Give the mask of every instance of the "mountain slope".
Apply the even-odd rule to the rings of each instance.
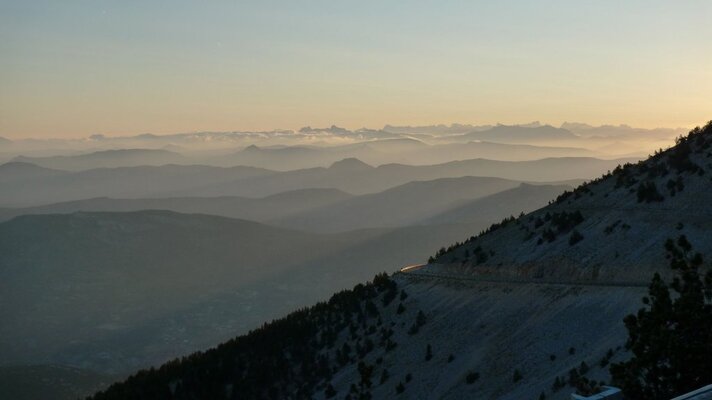
[[[415,166],[399,164],[387,164],[372,168],[356,168],[345,173],[339,168],[315,168],[291,171],[217,184],[208,184],[197,189],[202,196],[236,195],[241,196],[264,196],[281,192],[303,188],[334,188],[357,195],[379,192],[408,182],[468,176],[484,176],[523,181],[543,181],[550,182],[577,179],[590,179],[614,168],[622,162],[636,161],[632,159],[606,160],[571,157],[569,158],[550,158],[532,161],[501,161],[482,159],[465,160],[433,165]],[[189,192],[177,192],[172,195],[188,195]]]
[[[29,180],[52,177],[56,177],[64,174],[66,172],[42,167],[27,163],[19,162],[9,162],[4,164],[0,165],[0,184],[6,185],[16,182],[21,182]]]
[[[518,219],[495,226],[482,235],[442,253],[428,266],[406,270],[390,279],[379,275],[373,282],[335,295],[327,302],[304,309],[208,351],[163,365],[157,370],[143,371],[97,395],[93,399],[256,398],[395,398],[483,398],[516,399],[528,398],[567,399],[581,376],[597,381],[608,379],[607,364],[625,357],[623,317],[639,308],[652,270],[663,270],[668,263],[663,252],[665,238],[686,235],[697,251],[711,255],[708,237],[710,206],[712,123],[679,142],[676,147],[635,166],[627,166],[561,197],[558,202]],[[619,254],[620,264],[609,267],[609,242],[623,243],[630,254]],[[534,251],[529,241],[550,228],[555,237],[549,242],[550,233]],[[655,192],[649,183],[671,182],[671,187]],[[568,240],[572,231],[579,229],[585,238],[576,242]],[[625,214],[627,221],[609,225],[609,221]],[[578,247],[575,259],[570,249],[588,241],[588,246]],[[595,269],[606,272],[594,277],[588,273]],[[538,229],[527,225],[536,222],[543,217]],[[681,225],[667,223],[685,217]],[[638,279],[624,284],[621,279]]]
[[[210,197],[227,196],[262,197],[294,190],[314,188],[332,188],[355,194],[375,193],[416,180],[429,180],[448,177],[485,176],[524,181],[556,181],[591,178],[613,168],[620,163],[633,160],[601,160],[593,158],[552,158],[532,161],[512,162],[480,159],[452,162],[444,164],[417,166],[390,164],[374,167],[352,159],[336,163],[329,168],[313,168],[283,172],[278,172],[250,167],[237,167],[225,168],[194,165],[175,165],[113,168],[103,168],[74,172],[48,170],[22,163],[10,163],[0,166],[0,206],[20,207],[99,197],[129,198],[162,197]]]
[[[410,155],[423,163],[430,162],[441,162],[455,159],[462,160],[477,158],[485,158],[506,161],[523,161],[557,157],[589,157],[604,156],[608,153],[577,147],[560,147],[525,144],[505,143],[486,140],[474,140],[463,137],[467,142],[458,143],[438,144],[420,152],[416,155]]]
[[[171,151],[151,149],[121,149],[117,150],[107,150],[71,156],[32,157],[18,156],[12,161],[30,163],[47,168],[76,171],[99,168],[107,168],[141,166],[155,166],[169,164],[183,164],[189,162],[186,158],[180,154]]]
[[[234,183],[242,179],[265,176],[275,172],[249,167],[224,168],[201,166],[180,166],[176,165],[106,168],[102,168],[76,172],[50,170],[24,163],[9,163],[0,166],[0,203],[4,206],[28,206],[98,197],[157,197],[163,194],[181,190],[197,196],[199,192],[194,189],[209,184],[221,185],[226,182]]]
[[[365,228],[405,226],[417,222],[420,218],[441,212],[464,200],[475,199],[515,187],[519,182],[496,178],[474,177],[464,177],[460,178],[445,178],[429,181],[420,181],[412,182],[374,194],[358,196],[329,206],[318,208],[284,218],[276,218],[272,221],[281,226],[320,232],[334,232]],[[459,223],[462,221],[448,221],[448,223]]]
[[[337,146],[324,146],[320,147],[312,146],[262,147],[251,145],[236,153],[221,157],[214,161],[221,165],[246,165],[286,171],[332,165],[330,164],[346,158],[356,158],[378,162],[382,159],[384,154],[376,149],[381,146],[387,150],[398,145],[403,148],[408,148],[413,145],[409,143],[402,143],[400,139],[388,139]],[[393,142],[383,145],[379,142]]]
[[[305,189],[286,192],[260,198],[252,198],[229,196],[126,199],[97,198],[22,208],[0,208],[0,222],[20,215],[104,211],[109,212],[121,212],[145,210],[166,210],[184,213],[198,213],[244,219],[313,232],[341,232],[365,228],[382,228],[422,224],[456,224],[471,223],[481,226],[486,226],[507,216],[541,207],[571,186],[564,185],[525,185],[515,188],[520,182],[494,178],[472,177],[461,177],[412,182],[374,194],[352,196],[336,189]]]
[[[709,229],[712,224],[712,187],[710,183],[712,174],[711,129],[709,125],[702,130],[695,131],[672,148],[637,164],[629,164],[559,197],[554,204],[513,221],[505,221],[503,225],[438,258],[434,269],[444,268],[454,272],[472,274],[494,274],[527,278],[554,278],[565,277],[571,279],[621,281],[646,281],[664,258],[664,249],[661,245],[666,239],[685,234],[704,253],[712,253],[712,242],[708,241]],[[477,248],[479,253],[490,255],[477,257],[473,254]]]
[[[523,212],[529,212],[542,207],[565,191],[573,188],[568,185],[534,185],[523,183],[520,186],[478,199],[465,202],[439,214],[424,219],[421,223],[425,224],[448,223],[470,223],[488,220],[494,215],[517,215]]]
[[[373,165],[397,162],[413,165],[425,165],[477,158],[484,158],[514,161],[532,160],[550,157],[588,157],[608,154],[604,152],[596,152],[580,147],[560,147],[525,144],[530,142],[524,141],[517,143],[504,143],[498,139],[491,140],[487,137],[470,137],[466,135],[442,137],[430,144],[410,138],[389,139],[366,141],[346,145],[318,147],[314,146],[260,147],[252,145],[236,153],[214,159],[205,159],[204,163],[227,166],[238,165],[246,165],[286,171],[301,168],[323,167],[345,158],[356,158]],[[525,135],[535,142],[538,134],[533,130]],[[463,143],[448,143],[455,140]]]
[[[276,218],[281,218],[343,201],[352,197],[347,193],[334,189],[305,189],[281,193],[261,198],[233,197],[229,196],[212,198],[202,197],[126,199],[98,198],[51,204],[43,206],[20,208],[0,208],[0,221],[4,221],[20,215],[39,214],[70,213],[80,211],[93,212],[97,211],[112,212],[121,212],[147,210],[165,210],[186,213],[196,213],[214,215],[263,222]]]
[[[337,293],[327,302],[296,312],[210,350],[166,364],[155,370],[143,371],[97,395],[92,399],[159,399],[196,398],[229,399],[294,398],[298,399],[355,398],[367,393],[375,399],[406,398],[432,398],[455,399],[478,398],[517,399],[536,397],[544,391],[548,399],[569,399],[570,388],[550,389],[557,379],[568,379],[569,371],[587,363],[585,376],[602,379],[600,360],[620,359],[620,352],[616,350],[624,331],[622,324],[607,324],[634,310],[645,289],[581,287],[577,288],[503,284],[428,282],[411,277],[397,276],[391,279],[377,276],[372,285],[358,285],[351,291]],[[522,378],[513,382],[517,370]]]
[[[537,143],[557,141],[567,141],[576,140],[578,137],[568,130],[563,128],[557,128],[547,125],[532,127],[499,125],[484,131],[476,131],[465,134],[468,139],[474,139],[491,141],[503,143]]]
[[[338,162],[328,168],[314,168],[283,172],[278,172],[250,167],[237,167],[225,168],[194,165],[174,165],[112,168],[103,168],[74,172],[50,170],[24,163],[8,163],[0,166],[0,207],[22,207],[99,197],[128,198],[167,197],[210,197],[227,196],[262,197],[294,190],[316,188],[332,188],[355,194],[375,193],[416,180],[431,180],[441,178],[471,176],[485,176],[524,181],[556,181],[591,178],[613,168],[620,163],[633,160],[601,160],[593,158],[553,158],[533,161],[513,162],[480,159],[452,162],[444,164],[417,166],[389,164],[373,168],[357,160],[348,160],[344,163]]]

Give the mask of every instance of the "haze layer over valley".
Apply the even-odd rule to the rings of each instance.
[[[626,125],[610,126],[594,126],[578,123],[565,123],[559,127],[534,122],[526,125],[488,125],[480,126],[459,124],[415,127],[386,126],[379,129],[361,129],[353,131],[334,126],[322,129],[306,127],[296,131],[241,132],[202,132],[161,135],[148,134],[118,137],[99,135],[73,139],[25,139],[0,141],[0,161],[25,162],[48,168],[72,171],[127,166],[174,164],[183,165],[196,164],[227,167],[240,165],[279,170],[288,170],[328,166],[337,161],[347,158],[355,158],[372,165],[399,163],[414,165],[440,164],[455,160],[482,158],[512,161],[532,160],[551,157],[594,157],[606,159],[631,157],[639,159],[668,144],[671,139],[687,132],[687,128],[638,129]]]

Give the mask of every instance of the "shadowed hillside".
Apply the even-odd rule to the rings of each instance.
[[[603,160],[592,158],[571,158],[550,158],[532,161],[522,161],[518,162],[477,159],[450,162],[443,164],[416,166],[397,164],[388,164],[370,168],[356,160],[349,160],[346,164],[337,163],[329,168],[315,168],[285,172],[267,176],[243,179],[234,182],[217,185],[211,184],[200,188],[202,196],[229,195],[240,195],[261,196],[302,188],[335,188],[357,195],[378,192],[413,181],[431,180],[449,177],[481,176],[523,181],[548,182],[593,178],[621,163],[635,160]]]
[[[437,215],[424,219],[423,224],[446,223],[472,223],[487,220],[493,215],[517,215],[521,212],[529,212],[544,206],[565,191],[573,188],[568,185],[533,185],[524,183],[520,186],[478,199],[464,202],[451,209]]]
[[[196,214],[189,215],[163,211],[142,211],[122,213],[78,213],[62,215],[26,215],[0,224],[0,317],[5,323],[0,326],[1,365],[42,364],[62,364],[105,373],[125,373],[218,343],[295,309],[312,303],[336,291],[367,279],[377,271],[393,270],[402,265],[419,261],[444,240],[452,241],[486,225],[441,225],[355,231],[332,235],[318,235],[272,227],[248,221]]]
[[[466,199],[475,199],[515,187],[519,182],[496,178],[474,177],[464,177],[460,178],[445,178],[429,181],[420,181],[412,182],[374,194],[358,196],[332,205],[302,212],[285,218],[275,218],[274,222],[281,226],[312,231],[325,232],[343,231],[363,228],[380,227],[390,227],[411,225],[423,217],[441,212]],[[466,221],[448,221],[448,223],[461,223]]]
[[[184,213],[199,213],[251,220],[261,222],[284,217],[344,201],[352,196],[336,189],[303,189],[273,195],[261,198],[253,198],[229,196],[219,197],[192,197],[125,199],[98,198],[51,204],[41,206],[22,208],[0,208],[0,222],[20,215],[39,214],[70,213],[80,211],[124,212],[146,210],[166,210]]]
[[[25,163],[10,163],[0,166],[0,205],[5,206],[29,206],[98,197],[154,197],[179,190],[197,193],[194,188],[208,184],[218,185],[237,180],[271,174],[272,171],[248,167],[221,168],[202,166],[180,166],[176,165],[109,168],[102,168],[76,172],[69,172],[46,169]]]
[[[183,164],[188,162],[188,159],[177,153],[164,150],[144,149],[122,149],[120,150],[107,150],[84,154],[68,156],[36,157],[31,157],[19,156],[13,159],[14,162],[22,162],[29,163],[48,168],[66,170],[76,171],[99,168],[108,168],[138,166],[156,166],[168,164]]]

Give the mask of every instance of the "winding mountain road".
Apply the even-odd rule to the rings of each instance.
[[[577,281],[533,279],[526,280],[524,279],[496,278],[490,276],[486,277],[474,275],[452,274],[448,274],[439,272],[423,271],[429,264],[413,264],[401,268],[397,273],[409,277],[417,277],[450,280],[465,282],[499,283],[516,284],[558,285],[575,286],[622,287],[648,287],[650,283],[640,282],[620,282],[588,281]]]

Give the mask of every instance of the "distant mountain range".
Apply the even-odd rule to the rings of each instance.
[[[33,164],[14,162],[0,164],[0,184],[9,184],[20,183],[24,181],[31,181],[37,179],[56,177],[65,173],[64,171],[55,170],[37,166]]]
[[[519,186],[477,199],[464,201],[448,210],[436,215],[425,218],[421,223],[426,224],[471,223],[481,222],[487,220],[493,215],[514,215],[518,212],[530,212],[542,207],[565,191],[573,189],[568,185],[533,185],[524,183]]]
[[[78,171],[99,168],[110,168],[141,165],[150,166],[172,164],[187,164],[189,159],[177,153],[164,150],[144,149],[124,149],[120,150],[107,150],[71,156],[31,157],[17,156],[11,161],[22,163],[28,163],[47,168],[65,170]]]
[[[443,178],[430,181],[415,181],[373,194],[359,196],[324,207],[309,210],[283,218],[274,218],[274,222],[280,225],[311,231],[326,232],[343,231],[362,228],[407,226],[416,224],[426,218],[446,211],[463,202],[481,198],[518,186],[520,182],[498,178],[462,177],[460,178]],[[546,203],[532,200],[532,204],[542,205]],[[506,204],[502,205],[509,210],[513,209]],[[451,221],[448,223],[461,223],[465,221]]]
[[[81,139],[26,139],[1,141],[0,162],[14,161],[27,162],[50,168],[76,171],[107,167],[123,167],[172,164],[189,165],[194,164],[227,167],[242,165],[283,171],[315,167],[325,167],[343,158],[357,158],[372,165],[399,163],[414,165],[440,164],[452,161],[479,158],[512,161],[521,161],[552,157],[596,157],[601,158],[644,157],[686,131],[679,129],[642,129],[621,125],[596,127],[578,123],[566,123],[559,127],[534,122],[529,124],[472,126],[454,124],[450,126],[398,127],[387,126],[383,129],[368,129],[350,130],[334,126],[327,128],[304,128],[297,131],[241,132],[204,132],[164,135],[143,134],[134,136],[114,137],[95,135]]]
[[[57,203],[40,206],[20,208],[0,208],[0,221],[5,221],[20,215],[71,213],[80,211],[91,212],[125,212],[145,210],[167,210],[184,213],[197,213],[244,219],[295,229],[317,232],[334,232],[368,228],[382,228],[424,224],[492,223],[499,217],[531,210],[544,205],[566,189],[572,189],[567,185],[531,185],[498,178],[462,177],[412,182],[374,194],[354,196],[336,189],[301,189],[258,198],[228,196],[216,197],[188,197],[133,199],[97,198]],[[491,198],[491,205],[479,204],[476,199]]]
[[[5,221],[20,215],[39,214],[58,214],[72,213],[80,211],[91,212],[127,212],[145,210],[166,210],[184,213],[198,213],[264,222],[289,216],[341,202],[354,196],[335,189],[303,189],[276,194],[260,198],[253,198],[229,196],[219,197],[191,197],[120,199],[106,197],[57,203],[40,206],[21,208],[0,208],[0,221]]]
[[[479,159],[452,162],[444,164],[417,166],[398,164],[390,164],[372,167],[353,159],[329,168],[313,168],[286,172],[239,180],[230,183],[205,185],[197,189],[205,196],[228,195],[248,195],[259,196],[303,188],[325,187],[336,188],[352,194],[362,194],[373,193],[413,181],[431,180],[440,178],[470,176],[483,176],[522,181],[541,181],[550,182],[592,178],[623,163],[635,160],[632,159],[604,160],[592,158],[552,158],[533,161],[514,162]],[[183,195],[188,192],[177,192]]]
[[[338,146],[257,146],[253,144],[238,151],[223,155],[194,153],[182,148],[178,150],[189,155],[163,149],[134,149],[106,150],[68,155],[42,156],[17,156],[8,161],[29,163],[48,168],[72,171],[78,171],[91,169],[139,166],[157,166],[170,164],[183,165],[193,165],[197,164],[223,167],[240,166],[250,166],[284,171],[329,165],[345,158],[358,158],[366,162],[376,165],[398,162],[417,165],[433,164],[465,159],[484,158],[511,161],[531,160],[549,157],[587,157],[606,156],[605,152],[574,147],[546,146],[527,144],[524,139],[508,144],[506,139],[485,141],[475,136],[467,140],[462,136],[459,143],[440,143],[430,144],[411,138],[379,139]],[[537,134],[532,132],[530,137],[536,142]],[[449,141],[456,139],[450,136]]]
[[[557,128],[547,125],[532,127],[512,126],[499,125],[486,130],[469,132],[463,135],[466,139],[493,141],[503,143],[522,143],[545,142],[574,140],[578,138],[575,134],[568,130],[563,128]]]
[[[429,144],[410,138],[376,140],[346,145],[322,147],[312,146],[270,147],[260,147],[253,145],[235,153],[222,157],[200,160],[201,163],[224,166],[245,165],[283,170],[327,165],[345,158],[357,158],[374,165],[378,165],[396,162],[414,165],[421,165],[443,163],[455,160],[482,158],[510,161],[532,160],[550,157],[588,157],[605,156],[605,153],[577,147],[545,146],[528,144],[523,140],[508,143],[496,140],[484,141],[477,137],[463,137],[460,143],[441,143]],[[456,137],[448,137],[448,141],[453,141]],[[536,132],[531,137],[536,142]]]
[[[313,168],[282,172],[250,167],[237,167],[225,168],[202,166],[180,166],[176,165],[108,168],[103,168],[72,172],[49,169],[25,163],[9,163],[0,165],[0,207],[21,207],[100,197],[126,198],[167,197],[208,197],[227,196],[262,197],[293,190],[317,188],[331,188],[354,194],[374,193],[410,182],[452,177],[475,176],[486,176],[521,181],[562,181],[591,178],[633,159],[602,160],[593,158],[551,158],[532,161],[513,162],[478,159],[423,166],[390,164],[374,167],[355,159],[348,159],[335,163],[328,168]]]
[[[0,204],[16,206],[45,204],[61,201],[77,200],[95,197],[153,197],[176,191],[184,191],[190,193],[191,189],[201,185],[229,183],[241,178],[272,174],[272,171],[248,167],[218,168],[217,167],[168,165],[159,167],[149,166],[114,168],[103,168],[74,172],[55,170],[36,166],[32,164],[14,162],[0,165]]]

